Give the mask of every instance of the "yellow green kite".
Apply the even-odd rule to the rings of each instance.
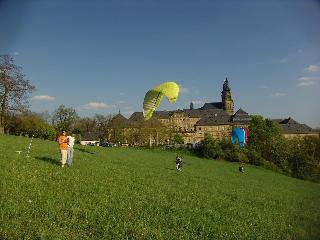
[[[151,89],[146,93],[143,104],[143,115],[145,120],[147,120],[151,118],[153,114],[153,112],[157,109],[164,95],[167,97],[170,103],[174,103],[177,99],[179,92],[179,86],[174,82],[165,82]]]

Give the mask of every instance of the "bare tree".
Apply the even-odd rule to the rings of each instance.
[[[79,118],[79,117],[75,109],[71,107],[69,108],[65,107],[64,105],[60,105],[53,113],[52,118],[52,122],[56,129],[56,130],[60,131],[63,130],[67,131],[71,131],[73,130],[76,123]]]
[[[10,112],[22,112],[28,108],[28,94],[35,90],[34,86],[30,84],[29,80],[26,80],[21,67],[14,64],[14,60],[13,56],[9,55],[0,55],[0,125],[6,129],[7,121]]]
[[[101,141],[104,141],[106,137],[107,133],[108,125],[111,120],[112,116],[111,115],[107,116],[102,115],[100,114],[96,114],[94,117],[94,119],[96,123],[96,133],[98,137]]]
[[[83,139],[91,140],[94,139],[98,139],[103,142],[106,139],[107,135],[108,128],[108,124],[111,119],[111,115],[107,116],[97,114],[93,117],[89,117],[79,118],[76,124],[75,128],[75,132],[76,132],[81,135]]]

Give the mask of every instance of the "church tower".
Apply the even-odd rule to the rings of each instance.
[[[190,110],[193,110],[194,108],[193,100],[192,102],[191,100],[190,106]]]
[[[226,78],[223,84],[223,91],[221,93],[223,109],[225,110],[227,114],[232,115],[234,111],[234,105],[231,94],[231,90],[228,83],[228,79]]]

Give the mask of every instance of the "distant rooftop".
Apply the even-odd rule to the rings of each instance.
[[[290,117],[286,119],[271,119],[275,122],[277,122],[283,131],[283,132],[288,134],[307,133],[311,133],[316,132],[315,130],[305,124],[303,124],[299,123]]]

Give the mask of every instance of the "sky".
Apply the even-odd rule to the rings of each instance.
[[[30,109],[35,112],[54,111],[61,104],[75,108],[80,116],[87,116],[116,114],[120,111],[127,118],[134,112],[141,111],[144,94],[152,87],[166,81],[176,81],[180,87],[180,94],[176,104],[170,104],[164,98],[158,110],[169,110],[189,108],[190,101],[194,102],[195,107],[201,107],[206,102],[220,102],[223,80],[228,78],[236,111],[240,108],[253,115],[261,115],[266,118],[291,118],[315,128],[320,126],[320,1],[312,0],[196,0],[93,0],[0,0],[0,54],[14,54],[16,64],[22,67],[26,77],[37,89],[29,96]]]

